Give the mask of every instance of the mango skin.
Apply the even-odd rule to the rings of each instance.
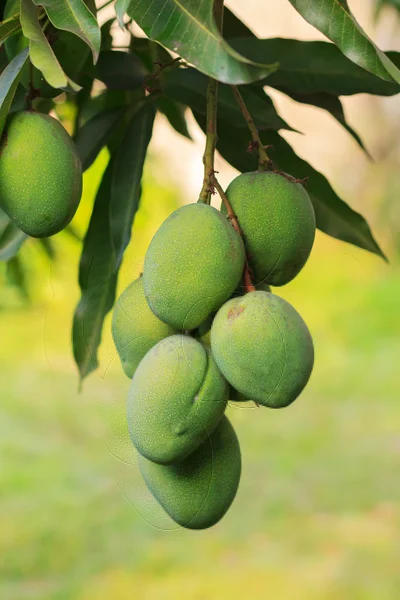
[[[146,298],[152,310],[160,319],[176,329],[190,330],[199,326],[212,312],[217,310],[230,296],[240,281],[244,265],[245,253],[242,239],[229,222],[221,213],[209,205],[197,203],[181,207],[172,213],[161,226],[154,236],[145,256],[143,281]]]
[[[33,237],[48,237],[60,231],[72,220],[77,208],[82,194],[82,169],[80,160],[70,136],[58,121],[47,115],[30,112],[20,112],[13,117],[2,139],[0,149],[0,206],[22,231]]]
[[[225,514],[232,503],[238,488],[241,472],[241,454],[238,440],[234,429],[225,415],[220,423],[207,440],[181,463],[169,466],[163,466],[155,464],[143,457],[139,456],[139,467],[143,477],[149,489],[160,504],[176,523],[188,529],[204,529],[215,525]]]
[[[225,410],[228,397],[228,385],[218,369],[210,353],[196,339],[183,335],[176,335],[163,339],[147,353],[140,363],[133,377],[128,395],[127,406],[127,420],[130,437],[138,452],[150,460],[160,464],[171,464],[182,460],[197,448],[219,423]]]
[[[281,286],[292,280],[303,268],[312,250],[316,229],[315,213],[310,199],[303,186],[288,179],[282,174],[271,172],[252,172],[242,174],[235,178],[227,188],[226,193],[241,227],[250,264],[254,277],[254,284],[264,281],[272,286]]]
[[[114,308],[112,324],[112,332],[115,345],[125,374],[131,379],[135,372],[138,365],[147,352],[156,344],[163,339],[178,332],[161,321],[151,311],[145,298],[143,287],[143,280],[141,276],[130,284],[119,297]]]
[[[272,408],[280,408],[290,405],[300,394],[309,380],[314,362],[314,352],[312,339],[306,324],[297,312],[288,302],[273,294],[262,291],[255,291],[229,301],[217,312],[211,331],[211,346],[214,358],[223,375],[238,393],[230,396],[234,399],[247,399]]]

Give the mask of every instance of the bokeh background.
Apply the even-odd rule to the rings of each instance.
[[[383,99],[359,96],[344,100],[347,119],[362,136],[375,161],[369,160],[340,126],[320,110],[296,104],[274,91],[272,95],[287,122],[305,134],[285,133],[300,154],[325,173],[346,202],[366,216],[391,263],[318,233],[312,256],[303,272],[279,293],[293,303],[309,325],[316,345],[316,365],[309,387],[291,407],[282,411],[231,406],[228,413],[237,430],[243,451],[243,475],[237,498],[224,520],[213,529],[198,533],[174,528],[152,502],[139,477],[124,425],[124,401],[129,384],[116,359],[110,332],[110,316],[106,321],[98,372],[87,379],[80,394],[71,349],[71,319],[80,294],[76,278],[81,244],[63,232],[55,237],[56,261],[52,263],[36,244],[27,243],[22,252],[27,294],[14,285],[22,275],[0,270],[0,597],[5,600],[152,600],[238,600],[248,596],[284,600],[394,600],[400,591],[400,392],[399,369],[400,345],[400,150],[400,98]],[[134,225],[132,241],[122,269],[119,292],[140,272],[144,253],[155,230],[172,210],[182,203],[195,201],[201,184],[203,137],[194,123],[190,122],[193,143],[171,132],[160,117],[146,166],[143,200]],[[320,39],[285,0],[231,0],[226,3],[260,35]],[[400,49],[400,27],[394,11],[388,9],[375,24],[372,1],[352,0],[351,7],[369,34],[385,49]],[[104,151],[85,176],[84,199],[73,224],[83,236],[96,190],[108,157]],[[219,158],[216,165],[225,186],[236,173]]]

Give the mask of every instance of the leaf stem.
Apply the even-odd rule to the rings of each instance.
[[[241,94],[237,86],[231,86],[233,93],[242,113],[243,116],[249,128],[252,137],[252,141],[249,146],[249,152],[256,148],[258,151],[258,167],[261,172],[268,169],[272,166],[272,162],[269,157],[266,151],[266,147],[262,143],[258,130],[248,110]]]

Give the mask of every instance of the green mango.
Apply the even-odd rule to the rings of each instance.
[[[302,185],[295,182],[286,175],[273,172],[252,172],[240,175],[231,182],[226,192],[228,198],[242,230],[245,244],[255,285],[263,281],[274,286],[281,286],[292,280],[303,268],[310,254],[314,242],[316,227],[314,210],[310,198]],[[226,209],[221,207],[222,213]]]
[[[128,429],[133,443],[138,451],[151,461],[161,464],[169,464],[182,460],[197,448],[217,425],[225,411],[228,395],[228,385],[218,369],[210,353],[196,339],[183,335],[175,335],[164,339],[154,346],[141,361],[133,377],[128,395],[127,408]]]
[[[144,295],[142,275],[127,287],[116,302],[113,313],[112,328],[113,339],[125,374],[131,379],[140,362],[147,352],[157,343],[163,339],[178,332],[157,318],[150,309]]]
[[[151,309],[161,320],[180,330],[191,330],[199,326],[212,312],[217,310],[230,296],[240,281],[244,264],[245,254],[242,239],[229,222],[221,213],[209,205],[198,203],[181,207],[172,213],[161,226],[152,240],[145,256],[143,281],[145,294]]]
[[[0,206],[22,231],[33,237],[48,237],[60,231],[72,220],[77,208],[82,194],[82,169],[80,160],[72,140],[61,124],[51,116],[30,112],[20,112],[13,116],[2,138],[0,148]]]
[[[308,328],[298,313],[288,302],[273,294],[262,291],[255,291],[238,298],[232,299],[223,305],[215,317],[211,331],[211,346],[213,355],[218,366],[224,376],[240,395],[232,395],[233,399],[248,399],[272,408],[281,408],[289,405],[297,398],[309,380],[313,368],[314,358],[313,342]]]
[[[176,523],[188,529],[203,529],[213,526],[224,516],[232,503],[237,491],[241,472],[241,454],[238,440],[234,429],[225,415],[220,423],[207,440],[189,456],[181,462],[175,465],[165,466],[156,464],[139,455],[139,467],[143,477],[149,489],[160,504]]]

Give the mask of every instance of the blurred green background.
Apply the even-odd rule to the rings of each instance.
[[[111,317],[107,317],[101,350],[99,371],[87,379],[80,395],[70,342],[72,314],[80,295],[76,279],[81,244],[63,232],[54,238],[57,259],[52,264],[37,244],[29,241],[21,251],[30,301],[9,281],[4,266],[0,270],[0,399],[0,598],[6,600],[167,600],[240,600],[248,596],[281,600],[393,600],[399,597],[400,583],[400,405],[399,361],[400,353],[400,215],[397,202],[400,195],[398,102],[351,99],[346,106],[378,162],[373,163],[362,157],[352,142],[342,144],[344,133],[315,140],[312,128],[319,127],[320,113],[296,107],[302,131],[308,122],[312,163],[326,170],[345,200],[368,217],[376,236],[391,259],[389,264],[367,253],[318,233],[312,256],[303,272],[284,289],[274,290],[292,302],[310,327],[316,346],[316,365],[311,381],[302,396],[290,407],[281,411],[233,405],[227,411],[238,433],[243,453],[243,475],[236,500],[223,520],[213,529],[197,533],[175,528],[149,497],[137,472],[134,455],[125,430],[124,403],[129,384],[116,359],[110,332]],[[136,217],[132,240],[121,271],[119,292],[140,272],[146,247],[158,226],[181,202],[194,200],[172,175],[165,151],[172,148],[157,142],[147,163],[142,205]],[[96,189],[107,159],[105,151],[85,175],[84,198],[73,224],[83,236]]]

